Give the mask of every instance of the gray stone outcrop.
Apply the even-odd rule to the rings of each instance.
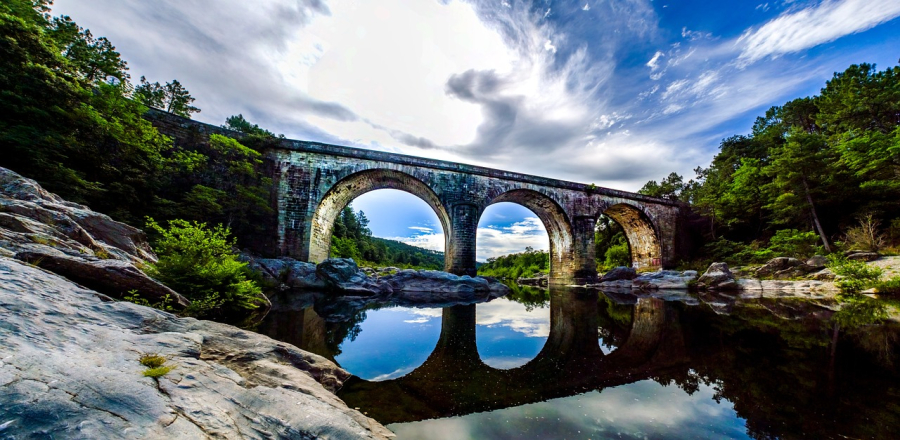
[[[349,408],[332,393],[350,374],[323,358],[270,338],[223,324],[186,318],[126,302],[111,302],[107,296],[81,287],[61,277],[10,258],[0,256],[0,424],[4,438],[167,438],[192,439],[215,438],[287,438],[375,439],[393,436],[385,428],[357,411]],[[143,376],[144,367],[138,362],[142,354],[161,354],[174,369],[158,379]]]
[[[733,290],[737,288],[737,284],[734,276],[729,269],[727,264],[723,262],[717,262],[712,264],[698,280],[698,285],[709,289],[728,290]]]
[[[346,295],[357,296],[371,296],[388,294],[392,293],[391,285],[370,277],[360,270],[354,260],[347,258],[333,258],[324,261],[316,266],[316,274],[318,278],[324,281],[328,288]]]
[[[459,276],[445,272],[429,270],[402,270],[395,274],[382,277],[380,281],[386,283],[392,287],[395,298],[410,301],[448,301],[452,300],[467,301],[500,297],[509,293],[510,289],[494,278]]]
[[[7,169],[0,168],[0,255],[18,259],[56,273],[110,296],[120,298],[134,291],[152,304],[169,299],[172,307],[179,309],[191,304],[187,299],[144,274],[138,266],[157,261],[143,232],[130,226],[113,220],[107,216],[90,210],[85,206],[67,201],[45,190],[33,180],[25,178]]]
[[[603,283],[604,282],[616,281],[625,280],[632,280],[638,277],[638,275],[635,269],[631,267],[618,266],[614,268],[607,272],[600,278],[599,282]]]

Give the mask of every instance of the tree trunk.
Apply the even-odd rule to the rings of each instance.
[[[810,207],[812,217],[816,228],[823,242],[825,249],[830,254],[832,251],[830,244],[820,222],[811,196],[810,191],[808,184],[804,175],[801,175],[801,179],[803,184],[807,201]]]

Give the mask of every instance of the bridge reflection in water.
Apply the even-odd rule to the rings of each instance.
[[[554,288],[549,294],[550,328],[545,345],[535,357],[524,365],[506,370],[491,367],[481,360],[476,342],[476,305],[460,305],[443,308],[439,340],[423,363],[403,377],[378,382],[352,377],[337,394],[342,400],[384,424],[403,423],[499,410],[649,380],[665,385],[674,384],[689,396],[701,388],[710,400],[730,402],[751,438],[778,438],[815,437],[890,438],[900,423],[900,377],[896,365],[900,358],[896,344],[900,332],[894,325],[843,336],[834,351],[831,346],[832,329],[822,309],[803,302],[784,300],[758,300],[722,305],[721,299],[695,306],[653,298]],[[361,319],[363,309],[351,302],[324,303],[292,313],[273,313],[261,330],[270,335],[334,359],[341,342],[354,332],[353,321]],[[615,349],[605,355],[597,341],[615,340]],[[628,310],[627,317],[613,318],[610,309]]]
[[[642,298],[636,302],[631,332],[625,343],[610,354],[604,355],[598,344],[598,305],[597,292],[555,291],[550,296],[550,332],[544,347],[534,359],[522,366],[507,370],[490,367],[480,360],[476,344],[476,305],[459,305],[443,309],[441,335],[436,347],[426,361],[412,372],[400,378],[377,382],[368,381],[355,377],[346,382],[339,395],[349,406],[362,408],[372,417],[386,424],[452,416],[503,408],[581,393],[589,390],[629,383],[650,377],[659,371],[687,362],[681,333],[670,327],[677,326],[676,311],[660,299]]]

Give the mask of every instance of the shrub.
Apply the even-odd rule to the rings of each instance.
[[[813,256],[817,251],[816,245],[820,239],[814,231],[802,232],[795,229],[778,230],[775,235],[769,240],[769,248],[775,256],[783,256],[804,259]]]
[[[605,270],[609,270],[616,267],[623,266],[630,266],[630,251],[627,243],[624,243],[611,246],[607,249],[604,262]]]
[[[844,257],[837,254],[833,254],[829,256],[829,268],[837,275],[842,276],[836,283],[842,294],[848,296],[853,296],[858,295],[861,291],[874,286],[878,281],[883,272],[880,268],[870,266],[860,261],[849,260]]]
[[[876,282],[874,286],[876,290],[879,294],[891,296],[900,296],[900,276],[896,276],[887,280]]]
[[[851,249],[855,249],[876,252],[886,245],[885,237],[879,231],[880,225],[880,221],[874,218],[872,212],[858,218],[858,225],[847,230],[846,235],[846,241]]]
[[[158,354],[152,353],[147,353],[149,354],[144,354],[139,358],[139,362],[144,366],[150,368],[156,368],[162,366],[167,360],[165,357]]]
[[[144,377],[158,378],[170,372],[175,367],[171,366],[161,366],[154,368],[149,368],[142,373]]]
[[[229,230],[223,226],[207,227],[204,223],[173,220],[164,228],[148,217],[148,228],[158,236],[154,241],[154,247],[159,257],[158,262],[147,268],[148,274],[185,296],[193,303],[183,312],[190,316],[228,321],[241,321],[249,311],[257,308],[264,302],[260,287],[247,278],[247,264],[237,260],[237,256],[233,251],[234,240],[229,239]]]

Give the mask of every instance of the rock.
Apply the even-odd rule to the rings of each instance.
[[[7,214],[0,221],[0,227],[22,234],[35,234],[42,240],[56,241],[68,249],[90,255],[98,253],[118,259],[129,260],[135,263],[147,261],[154,262],[156,258],[151,249],[144,233],[138,229],[113,220],[107,216],[93,211],[82,205],[66,201],[60,197],[45,190],[33,180],[25,178],[5,168],[0,168],[0,212]],[[36,230],[35,223],[44,225]]]
[[[877,252],[858,251],[849,251],[844,253],[848,260],[862,261],[867,262],[877,260],[880,256]]]
[[[392,292],[391,284],[378,279],[369,278],[365,273],[361,272],[353,259],[344,259],[336,258],[326,260],[316,266],[316,274],[319,279],[325,282],[328,288],[339,293],[352,296],[369,296],[387,294]]]
[[[833,281],[836,276],[831,270],[826,268],[814,273],[809,275],[808,278],[812,280],[827,281]]]
[[[522,285],[542,287],[547,287],[549,283],[549,275],[547,274],[541,273],[537,276],[532,278],[518,278],[516,281],[517,284]]]
[[[645,273],[632,280],[632,283],[635,288],[648,289],[688,289],[691,282],[697,278],[697,271],[688,271],[682,272],[671,270],[662,270],[657,272]]]
[[[108,298],[58,276],[11,259],[0,257],[0,354],[0,406],[3,416],[0,428],[5,438],[57,437],[64,438],[346,438],[375,439],[392,437],[391,433],[375,421],[349,408],[332,393],[351,375],[324,358],[267,337],[224,324],[177,317],[161,311],[125,302],[109,302]],[[142,353],[158,353],[166,358],[165,365],[175,368],[157,380],[141,375],[145,368],[137,361]]]
[[[69,202],[43,189],[36,182],[0,167],[0,254],[13,257],[58,274],[111,297],[121,298],[133,291],[151,303],[159,303],[168,298],[172,301],[168,304],[178,311],[191,304],[186,298],[147,276],[140,270],[140,266],[156,260],[143,232],[130,226],[117,222],[82,205]],[[262,304],[262,310],[267,310],[267,304]]]
[[[600,282],[589,286],[592,287],[596,287],[602,289],[612,289],[616,290],[631,289],[632,287],[632,280],[625,279],[621,280]]]
[[[120,299],[134,292],[152,304],[167,301],[175,310],[180,310],[190,305],[190,300],[148,276],[129,262],[118,260],[97,260],[93,261],[69,256],[57,251],[50,250],[49,252],[34,251],[17,253],[14,258],[34,265],[57,274],[103,294]]]
[[[394,292],[394,297],[410,301],[434,302],[457,301],[464,301],[493,298],[504,296],[510,292],[509,288],[493,278],[471,277],[467,275],[459,276],[445,272],[428,270],[402,270],[395,274],[381,278],[382,281],[388,283]]]
[[[636,270],[631,267],[627,267],[621,266],[612,269],[606,273],[600,278],[599,282],[601,283],[611,281],[628,280],[632,280],[638,277]]]
[[[785,257],[778,257],[770,260],[764,265],[756,270],[755,273],[756,277],[766,277],[774,275],[775,273],[794,268],[803,264],[801,261],[795,258]]]
[[[317,277],[315,264],[299,261],[289,257],[285,257],[274,259],[255,258],[247,255],[242,255],[241,259],[248,262],[249,268],[260,273],[267,284],[278,286],[284,286],[288,288],[307,290],[325,290],[328,286],[325,282]]]
[[[736,283],[733,275],[728,268],[727,264],[723,262],[717,262],[712,264],[702,276],[698,280],[698,284],[706,288],[722,290],[733,290],[738,288],[738,284]]]
[[[820,255],[815,255],[809,259],[804,263],[815,271],[817,271],[825,268],[828,262],[827,257]]]

